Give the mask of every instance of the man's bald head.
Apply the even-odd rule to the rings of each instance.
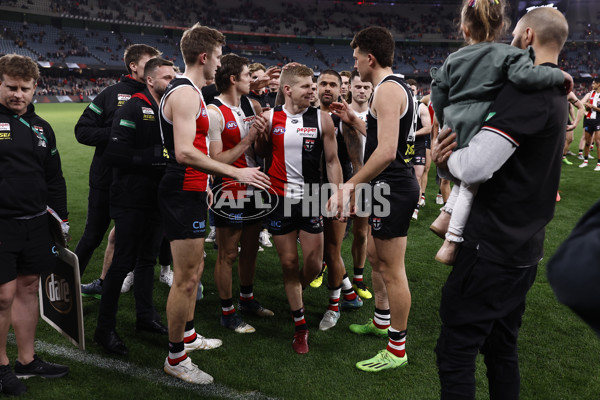
[[[551,47],[552,49],[560,52],[566,41],[568,36],[568,24],[566,19],[560,11],[550,7],[541,7],[532,10],[523,16],[517,24],[514,31],[523,31],[530,27],[535,33],[537,44],[541,47]]]

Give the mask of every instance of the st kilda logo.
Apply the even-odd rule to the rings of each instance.
[[[310,152],[313,150],[315,142],[315,139],[304,139],[304,141],[303,146],[305,151]]]
[[[50,274],[46,279],[45,283],[46,295],[53,308],[60,313],[67,314],[71,311],[73,304],[72,297],[68,281],[59,275],[55,274]]]

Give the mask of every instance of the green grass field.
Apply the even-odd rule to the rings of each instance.
[[[133,293],[122,294],[117,330],[130,349],[130,355],[123,358],[107,356],[93,340],[99,301],[83,299],[87,352],[74,351],[68,354],[58,348],[75,349],[43,321],[38,326],[39,352],[44,358],[71,365],[69,377],[50,382],[39,379],[28,380],[29,397],[49,399],[166,398],[259,398],[263,396],[290,399],[380,399],[397,398],[420,400],[439,398],[439,384],[433,351],[440,327],[438,312],[440,290],[450,269],[434,261],[434,256],[441,241],[427,229],[439,212],[434,200],[437,192],[432,170],[427,195],[427,204],[409,230],[406,263],[412,298],[407,347],[410,362],[406,368],[374,374],[363,373],[354,367],[355,362],[372,356],[385,345],[386,339],[357,337],[347,329],[350,323],[363,323],[373,315],[373,300],[367,300],[362,310],[344,313],[336,328],[320,333],[318,324],[327,304],[328,293],[324,285],[318,289],[308,288],[305,293],[306,316],[310,331],[310,354],[298,356],[291,349],[293,326],[282,284],[281,271],[275,250],[271,248],[259,253],[255,292],[259,300],[277,314],[272,319],[264,320],[249,317],[245,320],[257,328],[257,333],[242,336],[219,326],[220,306],[212,276],[216,253],[208,244],[205,273],[202,280],[205,286],[205,298],[196,306],[196,329],[205,336],[222,338],[224,345],[216,350],[190,354],[195,363],[214,376],[216,384],[207,388],[181,384],[161,373],[166,351],[166,338],[136,333]],[[522,383],[521,399],[597,399],[600,395],[600,342],[589,328],[556,300],[545,276],[545,261],[541,262],[536,282],[530,291],[519,342]],[[86,216],[88,185],[88,171],[93,149],[76,143],[73,127],[85,104],[45,104],[37,106],[38,113],[48,120],[55,129],[67,184],[73,249],[82,233]],[[556,216],[546,230],[546,261],[566,237],[582,214],[600,197],[599,172],[593,172],[594,161],[587,169],[579,169],[575,157],[573,166],[564,166],[561,181],[561,202],[557,203]],[[83,278],[84,283],[99,277],[104,247],[100,247],[96,252]],[[478,359],[477,374],[477,399],[488,398],[484,364]],[[165,321],[164,312],[168,288],[159,282],[156,271],[155,302]],[[347,266],[352,266],[349,237],[344,244],[343,257]],[[9,347],[9,355],[14,361],[16,349],[13,339]],[[581,132],[578,128],[572,149],[576,150]],[[366,281],[370,284],[370,267],[367,265]],[[121,360],[129,364],[117,364],[112,360]]]

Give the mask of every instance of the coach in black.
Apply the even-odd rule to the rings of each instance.
[[[473,138],[468,147],[457,151],[448,162],[449,171],[463,182],[481,184],[464,231],[464,242],[442,292],[440,311],[442,326],[436,349],[442,399],[475,399],[475,362],[478,352],[483,353],[487,371],[490,399],[518,400],[520,387],[517,347],[517,338],[525,307],[526,294],[535,280],[538,263],[542,257],[545,227],[553,217],[560,174],[565,132],[567,99],[564,90],[556,87],[528,93],[521,92],[509,82],[499,94],[480,132]],[[522,48],[532,45],[536,55],[535,63],[557,67],[558,55],[568,35],[568,24],[561,12],[544,6],[531,11],[518,22],[513,32],[513,45]],[[449,153],[454,147],[452,134],[435,149],[434,158],[439,167],[444,167]]]
[[[62,377],[69,372],[69,367],[45,362],[34,353],[34,341],[39,312],[37,295],[40,274],[55,265],[52,240],[48,224],[47,205],[55,210],[65,222],[67,217],[66,185],[63,176],[54,133],[50,125],[36,114],[31,104],[39,75],[37,64],[28,57],[11,54],[0,57],[0,314],[0,388],[3,394],[20,395],[26,391],[26,387],[17,377],[41,376],[48,378]],[[12,323],[18,347],[18,354],[13,374],[6,352],[8,330]]]
[[[146,90],[136,94],[115,113],[111,134],[103,159],[107,165],[114,167],[114,176],[110,191],[110,213],[115,222],[115,250],[112,262],[104,281],[97,327],[94,339],[109,352],[123,355],[127,354],[127,349],[115,331],[116,317],[121,286],[126,275],[135,265],[134,292],[136,301],[137,329],[167,335],[167,329],[161,322],[152,302],[153,276],[162,233],[157,203],[157,187],[164,173],[165,162],[158,118],[158,103],[168,84],[176,76],[172,62],[159,58],[153,58],[145,64]]]
[[[112,179],[112,169],[102,161],[102,157],[109,140],[114,114],[133,94],[144,90],[144,65],[149,59],[160,55],[159,51],[153,47],[142,44],[130,45],[125,51],[124,56],[126,66],[129,74],[122,77],[120,81],[102,91],[84,111],[75,127],[75,136],[80,144],[96,147],[90,168],[89,179],[88,213],[84,232],[75,250],[79,259],[80,273],[82,276],[95,250],[100,244],[110,224],[109,207],[109,190]],[[96,290],[92,294],[98,294],[101,290],[101,280],[95,280],[88,289]],[[107,253],[112,251],[107,248]]]

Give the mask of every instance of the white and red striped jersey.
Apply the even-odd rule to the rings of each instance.
[[[304,197],[304,184],[320,184],[320,162],[323,151],[321,120],[320,110],[313,107],[309,107],[301,113],[295,115],[291,114],[281,106],[277,106],[272,110],[269,130],[272,143],[272,162],[267,172],[271,179],[271,185],[270,192],[279,196],[300,199]]]
[[[210,141],[219,140],[222,142],[222,151],[226,151],[235,147],[243,138],[247,136],[251,125],[256,117],[251,101],[246,96],[242,96],[239,107],[226,104],[222,99],[218,97],[213,100],[212,104],[218,108],[223,124],[219,137],[210,137]],[[254,149],[251,145],[232,165],[238,168],[254,167],[258,166],[255,159]],[[224,183],[229,182],[226,187],[232,191],[234,198],[239,198],[237,193],[241,190],[245,191],[248,187],[247,185],[236,181],[233,178],[223,177],[218,179]]]
[[[591,91],[590,93],[589,102],[595,107],[599,107],[598,102],[599,104],[600,97],[600,93],[595,91]],[[591,109],[586,113],[586,118],[589,119],[598,119],[599,115],[598,114],[595,110]]]

